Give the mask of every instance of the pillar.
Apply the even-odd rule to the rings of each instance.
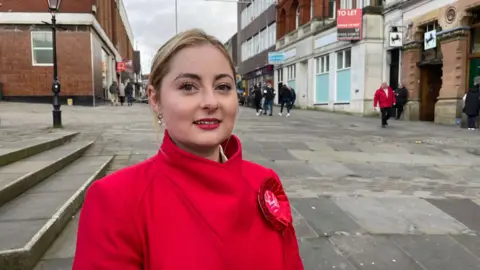
[[[462,27],[440,32],[437,36],[439,40],[443,57],[443,65],[442,86],[440,90],[438,100],[435,106],[435,123],[456,125],[457,119],[462,119],[463,100],[462,100],[466,87],[467,68],[466,64],[468,49],[468,43],[467,38],[469,29]]]
[[[419,121],[420,106],[419,102],[420,86],[420,70],[417,66],[417,63],[421,61],[421,53],[422,45],[420,41],[412,41],[404,45],[402,53],[401,80],[408,91],[408,101],[405,106],[404,117],[405,120],[415,121]]]

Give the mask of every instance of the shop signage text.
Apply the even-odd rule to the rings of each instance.
[[[272,65],[277,64],[281,64],[284,62],[285,58],[285,53],[283,52],[268,52],[268,64]]]
[[[362,21],[363,17],[362,13],[362,9],[339,9],[337,12],[337,40],[362,40]]]

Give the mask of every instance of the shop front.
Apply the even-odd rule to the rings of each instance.
[[[247,91],[252,88],[259,83],[263,84],[264,83],[270,83],[273,87],[274,83],[274,77],[273,79],[274,74],[273,65],[268,65],[248,73],[243,76],[243,80],[246,82],[245,84]]]
[[[480,80],[480,44],[476,29],[479,25],[476,19],[480,10],[480,3],[469,0],[465,0],[436,9],[426,10],[423,15],[414,17],[409,14],[418,14],[418,6],[415,12],[408,11],[404,13],[404,25],[409,25],[405,37],[409,40],[403,45],[402,60],[402,80],[409,91],[409,101],[406,106],[405,117],[410,120],[432,121],[441,124],[461,124],[463,104],[462,99],[468,88],[473,86],[475,79]]]

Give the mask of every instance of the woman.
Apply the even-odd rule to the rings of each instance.
[[[467,116],[467,120],[468,128],[470,130],[476,130],[476,119],[479,115],[480,105],[480,93],[479,91],[480,85],[477,84],[472,88],[470,90],[465,96],[463,113],[464,112]]]
[[[160,270],[243,270],[267,269],[298,270],[303,269],[299,254],[289,204],[277,175],[271,170],[242,159],[240,140],[232,134],[239,109],[235,85],[235,70],[228,53],[217,39],[198,30],[191,30],[179,34],[167,42],[158,52],[153,61],[148,90],[150,103],[159,121],[165,125],[165,135],[159,153],[152,158],[134,166],[121,170],[94,183],[88,191],[80,217],[76,254],[73,269],[78,270],[110,269],[135,270],[145,269]]]

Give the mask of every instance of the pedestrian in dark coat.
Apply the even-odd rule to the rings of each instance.
[[[404,110],[404,107],[407,102],[408,98],[408,91],[401,82],[399,85],[399,88],[395,90],[396,102],[396,117],[397,121],[401,116]]]
[[[262,112],[261,99],[262,101],[262,93],[260,88],[256,86],[254,86],[252,94],[253,95],[253,99],[255,106],[257,114],[258,117]]]
[[[480,107],[480,84],[477,84],[471,89],[469,91],[466,95],[465,99],[465,103],[463,111],[467,116],[468,129],[471,130],[475,130],[476,128],[476,120],[479,115]]]

